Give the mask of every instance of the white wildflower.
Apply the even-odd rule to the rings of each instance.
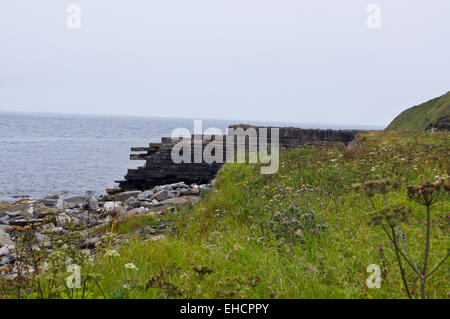
[[[138,268],[132,263],[127,263],[126,265],[125,263],[125,268],[128,269],[136,270],[137,272]]]
[[[118,253],[116,250],[108,250],[105,255],[105,256],[112,257],[120,257],[119,251]]]

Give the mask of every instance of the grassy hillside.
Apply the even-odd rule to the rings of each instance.
[[[65,266],[58,266],[62,257],[53,256],[48,266],[50,271],[33,278],[33,292],[27,297],[80,298],[341,298],[406,298],[393,247],[380,226],[373,226],[373,213],[388,205],[404,205],[412,209],[409,219],[398,225],[402,237],[420,268],[425,244],[425,207],[407,197],[407,185],[416,185],[425,179],[435,180],[438,175],[445,177],[449,172],[448,149],[440,145],[448,143],[449,133],[378,133],[367,133],[360,137],[362,146],[350,149],[337,146],[322,148],[299,148],[281,152],[280,172],[272,175],[261,175],[258,164],[225,164],[220,171],[213,190],[204,194],[201,203],[168,212],[163,216],[147,216],[129,220],[115,228],[116,235],[128,234],[128,239],[115,246],[114,234],[106,233],[96,256],[87,260],[77,257],[77,263],[81,265],[83,288],[68,290],[65,285],[68,274]],[[432,227],[430,239],[429,270],[438,264],[449,250],[449,219],[450,203],[448,192],[442,192],[437,202],[431,206]],[[426,288],[427,297],[448,298],[449,276],[449,264],[447,260],[428,280]],[[175,222],[173,230],[164,240],[144,240],[133,228],[169,221]],[[366,269],[371,264],[378,264],[382,270],[381,289],[369,288],[365,282],[371,274]],[[381,185],[384,191],[375,191],[372,198],[355,184],[381,178],[389,183],[363,185]],[[413,298],[419,297],[418,278],[411,269],[405,268],[405,274]]]
[[[425,130],[433,127],[443,129],[450,129],[450,91],[444,95],[417,106],[411,108],[404,111],[391,122],[387,128],[387,130]]]

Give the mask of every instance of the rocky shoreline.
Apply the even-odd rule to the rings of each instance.
[[[129,191],[97,195],[93,192],[88,192],[84,195],[66,198],[62,198],[58,195],[50,195],[40,199],[33,199],[23,198],[14,203],[0,202],[0,276],[13,278],[17,273],[17,253],[16,242],[18,238],[15,235],[17,230],[25,230],[32,231],[33,237],[31,242],[36,249],[46,249],[50,254],[54,244],[58,238],[74,231],[80,231],[84,234],[78,248],[91,255],[95,254],[96,246],[101,243],[101,236],[112,222],[119,222],[124,221],[134,216],[157,216],[189,203],[197,203],[200,199],[201,190],[212,190],[212,184],[192,184],[188,185],[183,182],[176,183],[158,186],[144,191]],[[156,240],[163,238],[168,227],[163,223],[154,229],[149,229],[149,238]]]

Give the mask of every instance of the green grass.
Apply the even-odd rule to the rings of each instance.
[[[435,127],[437,123],[444,124],[448,127],[450,124],[450,92],[448,92],[440,97],[431,100],[427,102],[408,109],[404,111],[391,122],[387,128],[387,130],[425,130],[431,126]]]
[[[119,224],[115,230],[116,233],[123,234],[129,233],[132,231],[142,227],[149,226],[157,227],[159,224],[158,218],[154,216],[138,216],[140,217],[131,218],[122,223]]]
[[[191,209],[179,211],[173,217],[176,221],[176,232],[163,241],[133,241],[120,249],[121,256],[104,260],[95,266],[95,271],[104,275],[100,283],[110,297],[147,298],[272,298],[406,298],[392,248],[381,230],[368,225],[370,206],[368,198],[351,187],[352,183],[387,176],[400,182],[402,187],[388,194],[388,200],[394,204],[405,203],[413,209],[411,221],[401,227],[416,258],[420,259],[424,244],[424,208],[406,198],[406,185],[418,183],[424,179],[448,172],[448,150],[439,147],[426,150],[420,143],[440,144],[449,137],[447,133],[406,135],[382,133],[373,133],[362,137],[363,146],[355,151],[337,147],[323,148],[300,148],[282,152],[279,173],[261,176],[258,165],[232,164],[223,166],[217,177],[214,191],[207,193],[202,202]],[[327,222],[330,228],[321,236],[310,236],[302,243],[292,243],[276,235],[267,224],[272,219],[273,213],[287,208],[292,202],[303,211],[314,209],[319,220]],[[433,215],[436,221],[432,231],[430,265],[435,265],[449,248],[447,217],[450,207],[447,195],[432,207]],[[448,262],[430,278],[427,290],[428,297],[448,298]],[[369,275],[366,271],[368,264],[376,264],[387,268],[387,276],[380,289],[367,289],[365,282]],[[164,275],[156,283],[145,288],[145,284],[156,274]],[[415,278],[413,272],[408,270],[407,279],[413,288]],[[138,266],[138,271],[127,270],[124,265],[131,262]],[[375,197],[376,205],[382,206],[382,197]],[[384,249],[384,258],[380,258],[379,245]],[[315,191],[297,191],[307,186]],[[210,273],[203,273],[197,269],[208,269]],[[124,283],[129,283],[130,289],[123,288]],[[94,289],[94,295],[100,297],[99,292]]]
[[[92,266],[83,267],[83,274],[96,273],[102,275],[99,284],[103,292],[94,285],[89,285],[85,296],[91,298],[102,298],[104,293],[107,298],[406,298],[393,250],[381,228],[369,226],[369,213],[372,209],[368,197],[353,188],[351,184],[384,177],[399,183],[400,187],[386,195],[391,204],[405,204],[413,209],[410,221],[401,225],[401,231],[406,234],[406,240],[416,260],[422,259],[425,238],[424,225],[425,212],[424,207],[407,199],[406,186],[449,173],[448,148],[440,146],[448,143],[449,133],[435,133],[373,132],[359,136],[362,146],[353,150],[338,146],[312,148],[308,147],[280,151],[280,170],[274,175],[261,175],[259,164],[226,164],[220,170],[213,190],[204,194],[201,203],[172,212],[167,218],[175,222],[174,231],[167,238],[158,241],[150,240],[145,241],[137,235],[119,248],[120,257],[98,257]],[[292,240],[292,236],[275,231],[271,224],[275,212],[283,212],[292,202],[303,212],[314,210],[318,221],[327,223],[329,228],[320,235],[306,234],[301,241]],[[431,235],[430,268],[438,263],[449,249],[448,222],[450,203],[448,195],[444,195],[432,208],[434,222]],[[448,261],[429,280],[426,291],[429,298],[449,298],[449,266]],[[386,276],[379,289],[369,289],[365,283],[370,274],[366,271],[369,264],[377,264],[386,269]],[[115,230],[123,234],[144,225],[153,225],[155,218],[141,217],[118,226]],[[420,294],[414,286],[416,278],[411,270],[407,269],[406,277],[416,299]],[[375,196],[375,205],[382,208],[384,200],[381,196]],[[125,268],[130,262],[137,266],[137,270]],[[383,247],[383,258],[379,248]]]

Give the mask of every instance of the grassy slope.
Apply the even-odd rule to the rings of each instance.
[[[228,164],[221,169],[216,182],[216,190],[208,193],[201,203],[192,208],[177,212],[171,217],[177,220],[177,231],[165,240],[144,242],[137,239],[122,247],[120,257],[105,258],[95,267],[95,271],[103,275],[101,285],[108,297],[153,298],[169,297],[210,298],[238,297],[263,298],[405,298],[393,251],[381,230],[368,225],[369,200],[351,187],[352,183],[381,176],[391,176],[402,183],[402,188],[388,195],[390,203],[406,203],[413,208],[413,215],[410,223],[401,227],[417,260],[421,258],[424,242],[423,219],[425,210],[406,199],[405,186],[449,171],[447,150],[443,149],[427,152],[413,144],[418,142],[448,144],[448,134],[373,133],[362,137],[363,146],[356,150],[313,148],[295,149],[281,153],[281,168],[275,175],[260,175],[258,165]],[[279,238],[267,224],[272,218],[274,212],[284,210],[292,201],[303,211],[314,209],[319,220],[329,223],[329,229],[321,236],[308,236],[303,244],[290,242]],[[432,232],[430,264],[434,266],[448,248],[448,223],[445,218],[450,208],[450,201],[446,197],[433,207],[435,225]],[[448,298],[448,262],[431,278],[427,291],[430,297]],[[387,267],[387,276],[380,289],[368,289],[364,283],[369,275],[366,271],[368,265],[374,263],[383,266]],[[162,286],[154,285],[145,289],[143,285],[163,270]],[[131,262],[138,266],[138,271],[126,269],[124,265]],[[384,262],[380,257],[378,248],[381,244],[384,248]],[[409,269],[407,274],[409,282],[415,278]],[[94,289],[90,296],[101,296],[99,291]],[[382,205],[382,199],[377,197],[376,204]],[[178,288],[184,291],[182,295],[175,293]],[[122,288],[126,282],[132,289]],[[306,185],[315,191],[304,190]]]
[[[387,128],[387,130],[424,130],[431,124],[436,124],[437,120],[444,117],[450,118],[450,91],[442,96],[431,100],[425,103],[408,109],[404,111],[391,122]]]

